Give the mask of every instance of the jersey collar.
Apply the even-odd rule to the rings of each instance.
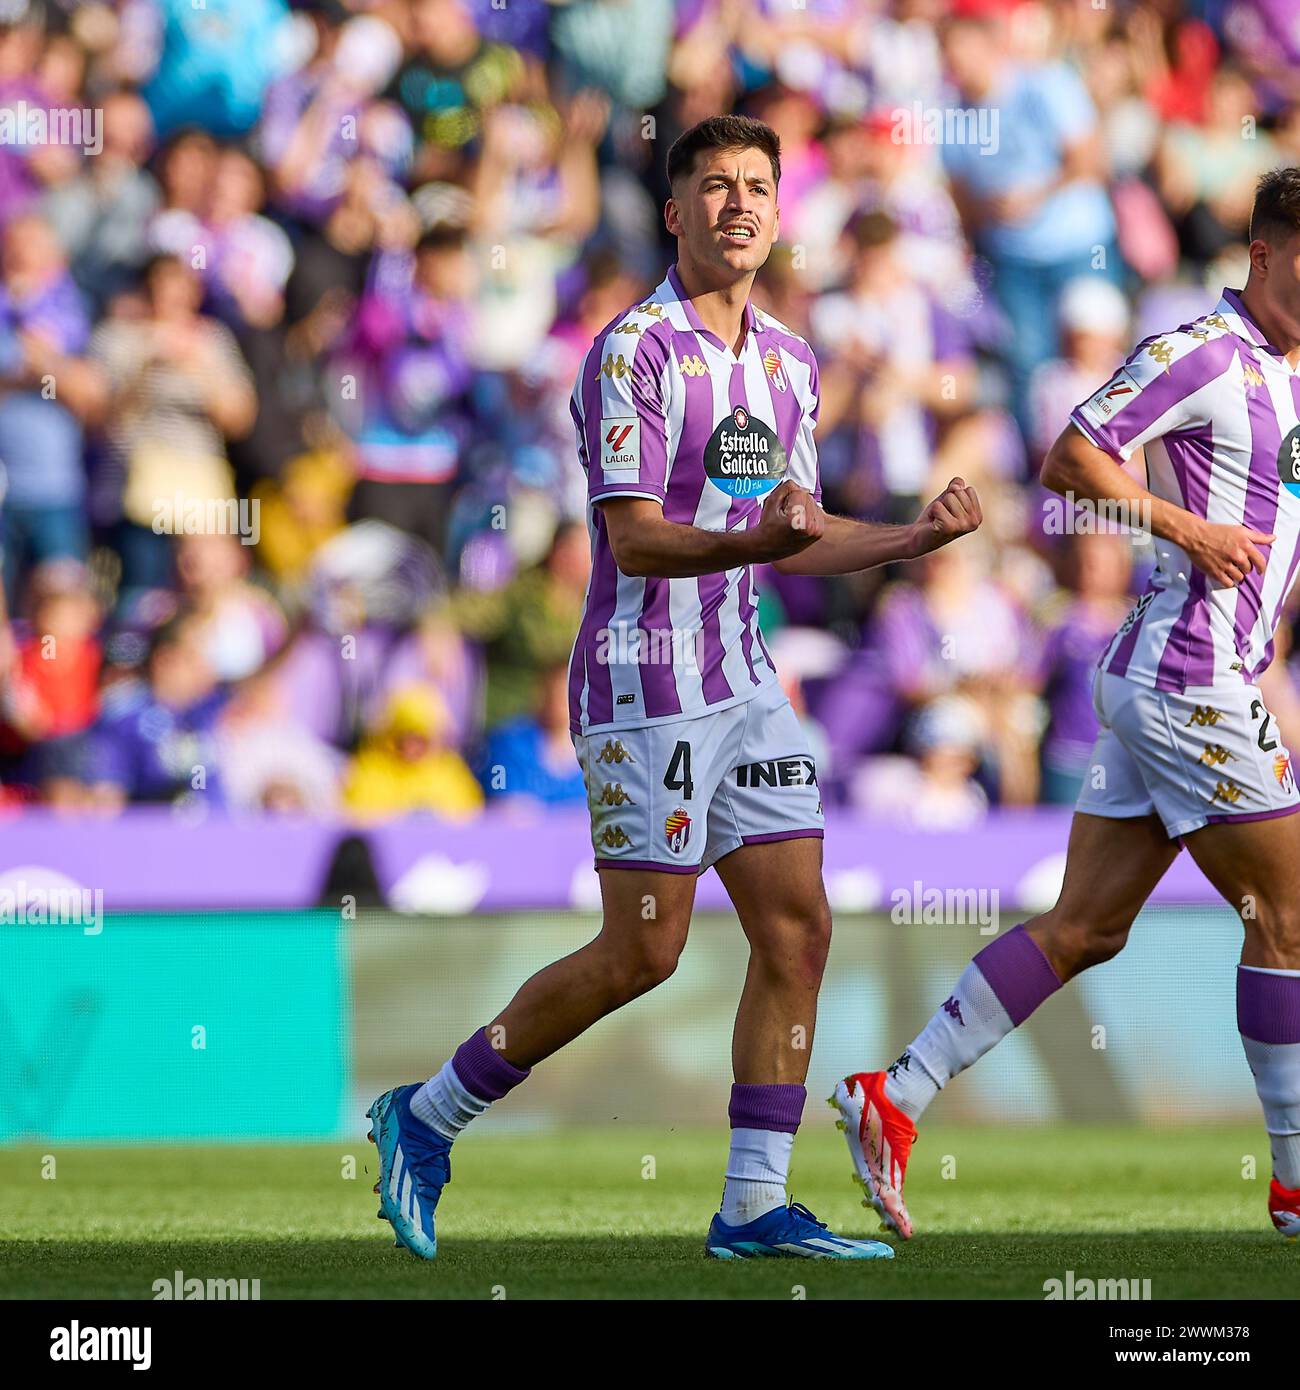
[[[1281,355],[1267,340],[1246,309],[1238,291],[1225,288],[1215,311],[1225,320],[1233,333],[1260,348],[1276,356]]]
[[[703,336],[723,351],[730,352],[730,345],[724,344],[717,336],[704,326],[692,302],[683,287],[675,266],[669,268],[665,282],[669,292],[681,306],[691,330]],[[758,329],[757,317],[751,301],[747,299],[744,308],[742,318],[746,337]]]

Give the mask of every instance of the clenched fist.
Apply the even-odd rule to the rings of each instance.
[[[916,533],[916,555],[922,555],[931,552],[953,540],[977,530],[983,520],[981,507],[976,491],[958,476],[950,481],[945,490],[925,507],[914,526]]]
[[[821,537],[825,529],[825,514],[808,490],[787,479],[770,492],[764,501],[758,525],[754,532],[760,559],[771,562],[799,553]]]

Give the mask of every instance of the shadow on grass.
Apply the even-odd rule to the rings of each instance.
[[[1043,1299],[1045,1281],[1064,1278],[1151,1281],[1151,1298],[1294,1298],[1297,1249],[1266,1232],[1185,1234],[1174,1230],[1126,1234],[925,1234],[899,1249],[895,1260],[853,1261],[774,1259],[722,1262],[706,1259],[700,1239],[689,1237],[521,1237],[513,1240],[449,1238],[435,1262],[425,1263],[392,1246],[388,1233],[353,1238],[11,1241],[0,1247],[0,1298],[154,1298],[156,1280],[172,1286],[178,1269],[184,1279],[257,1279],[261,1298],[573,1299],[795,1298],[896,1299],[993,1298]]]

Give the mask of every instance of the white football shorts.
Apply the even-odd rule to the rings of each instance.
[[[805,837],[822,838],[824,820],[815,764],[799,721],[778,683],[772,681],[748,701],[686,720],[573,737],[586,783],[597,869],[616,867],[685,873],[699,873],[742,845]]]
[[[1163,692],[1101,670],[1094,679],[1093,704],[1102,726],[1077,805],[1079,812],[1118,819],[1157,813],[1172,840],[1215,822],[1252,820],[1287,814],[1300,806],[1290,752],[1257,687],[1246,682],[1190,689],[1184,693]]]

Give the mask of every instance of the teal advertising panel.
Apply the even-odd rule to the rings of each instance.
[[[350,1014],[343,931],[337,911],[277,913],[109,914],[91,927],[28,922],[0,924],[0,1142],[329,1138],[338,1134],[349,1084]]]

